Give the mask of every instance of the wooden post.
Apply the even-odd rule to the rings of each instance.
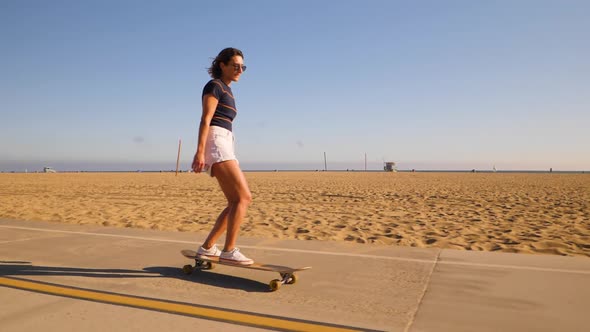
[[[327,171],[327,163],[326,152],[324,152],[324,156],[325,166],[325,171]]]
[[[176,172],[175,176],[179,175],[178,174],[179,168],[179,163],[181,148],[181,139],[179,139],[178,151],[177,158],[176,168]]]

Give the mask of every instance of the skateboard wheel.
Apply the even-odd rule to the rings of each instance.
[[[209,270],[214,268],[215,266],[212,262],[200,260],[196,260],[196,268],[205,270]]]
[[[271,291],[277,291],[280,287],[282,283],[281,284],[281,280],[277,279],[275,279],[271,281],[269,285]]]
[[[190,265],[187,265],[183,266],[182,270],[185,275],[191,275],[193,271],[193,267]]]
[[[298,279],[297,275],[293,274],[292,274],[289,279],[288,278],[287,284],[294,284],[296,283]]]

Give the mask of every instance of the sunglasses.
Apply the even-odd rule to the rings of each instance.
[[[234,69],[235,71],[239,71],[240,67],[244,73],[245,72],[247,68],[247,66],[238,64],[233,64]]]

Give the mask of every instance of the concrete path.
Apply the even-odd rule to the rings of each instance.
[[[192,262],[179,255],[182,249],[194,249],[207,234],[197,234],[0,219],[0,331],[29,331],[40,328],[47,332],[68,330],[101,331],[245,331],[279,330],[289,331],[581,331],[590,325],[590,259],[540,255],[527,255],[350,244],[346,243],[246,238],[240,238],[240,249],[260,262],[298,267],[313,266],[311,270],[299,272],[299,281],[293,285],[285,285],[277,292],[268,291],[268,283],[279,276],[273,273],[223,266],[185,276],[179,268]]]

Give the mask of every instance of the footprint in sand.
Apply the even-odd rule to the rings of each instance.
[[[433,238],[428,238],[428,240],[427,238],[425,242],[428,246],[429,245],[433,244],[437,242],[437,239]]]

